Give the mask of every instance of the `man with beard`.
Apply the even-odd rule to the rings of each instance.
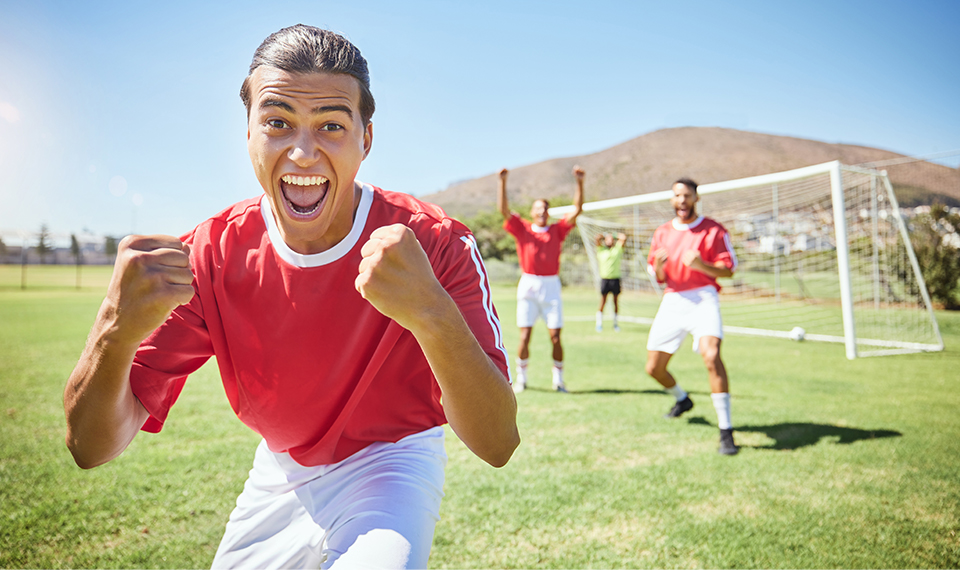
[[[648,259],[649,268],[666,287],[660,307],[649,332],[646,371],[676,398],[676,403],[665,417],[676,418],[693,408],[693,402],[666,367],[688,333],[693,335],[693,350],[701,355],[706,366],[720,433],[719,454],[734,455],[739,451],[734,442],[730,414],[730,399],[727,374],[720,355],[720,347],[723,336],[718,293],[721,287],[715,280],[732,276],[737,266],[737,259],[726,230],[716,221],[697,214],[696,205],[698,201],[697,184],[688,178],[681,178],[673,184],[671,203],[677,216],[655,230]]]

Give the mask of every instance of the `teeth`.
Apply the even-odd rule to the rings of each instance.
[[[286,175],[281,178],[284,183],[300,186],[312,186],[324,184],[328,182],[328,179],[322,176],[309,176],[305,177],[301,176]]]

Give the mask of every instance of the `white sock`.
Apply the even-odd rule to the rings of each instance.
[[[665,390],[672,394],[678,402],[683,400],[689,395],[677,384],[670,388],[665,388]]]
[[[731,429],[732,427],[730,409],[730,393],[713,393],[711,395],[717,415],[719,429]]]
[[[553,377],[553,386],[563,385],[563,362],[554,360],[552,369]]]
[[[617,326],[618,324],[618,313],[615,312],[613,315],[613,322],[614,326]]]
[[[596,314],[596,324],[597,328],[602,326],[603,314],[600,310]]]
[[[517,365],[517,383],[525,385],[527,382],[527,366],[529,362],[529,359],[519,359],[519,357],[516,361]]]

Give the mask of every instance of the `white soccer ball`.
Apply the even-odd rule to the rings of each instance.
[[[789,334],[789,338],[795,341],[800,341],[804,340],[805,334],[805,330],[801,327],[794,327]]]

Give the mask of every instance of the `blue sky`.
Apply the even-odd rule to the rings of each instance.
[[[245,147],[245,114],[237,92],[255,48],[272,31],[300,22],[338,30],[355,43],[369,60],[376,106],[373,151],[358,178],[385,188],[420,195],[441,190],[452,182],[557,157],[593,153],[663,127],[717,126],[882,148],[915,156],[960,148],[959,2],[955,1],[589,2],[286,1],[278,2],[72,2],[0,0],[0,231],[37,230],[43,222],[60,236],[85,230],[100,234],[159,233],[179,235],[233,202],[260,194]]]

